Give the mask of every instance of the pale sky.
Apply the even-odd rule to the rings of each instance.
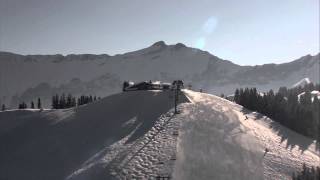
[[[149,46],[155,42],[162,40],[169,44],[183,43],[188,46],[198,48],[209,52],[221,58],[230,60],[238,64],[247,65],[288,62],[308,54],[314,55],[319,53],[319,0],[201,0],[91,0],[0,0],[0,51],[7,51],[22,54],[56,54],[85,53],[100,54],[105,53],[111,55],[137,50]]]

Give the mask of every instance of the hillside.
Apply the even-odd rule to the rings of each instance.
[[[150,80],[158,80],[167,82],[171,82],[176,79],[180,79],[184,80],[185,84],[192,84],[195,89],[201,88],[208,92],[216,94],[222,93],[227,94],[233,93],[234,89],[239,87],[254,86],[263,91],[272,88],[277,89],[281,86],[290,86],[302,79],[307,77],[313,82],[319,82],[319,54],[315,56],[304,56],[290,63],[278,64],[270,64],[255,66],[241,66],[220,58],[204,51],[186,46],[180,43],[173,45],[168,45],[160,41],[147,48],[123,54],[112,56],[106,54],[96,55],[89,54],[71,55],[25,55],[27,56],[4,52],[0,52],[0,104],[4,103],[8,106],[15,107],[19,102],[24,101],[29,102],[40,96],[46,106],[50,105],[51,96],[56,93],[71,93],[75,95],[88,94],[92,94],[103,97],[112,94],[120,92],[121,88],[121,83],[125,80],[139,81]]]
[[[5,146],[0,146],[0,179],[106,179],[143,178],[151,179],[160,176],[168,176],[179,179],[287,179],[293,172],[298,171],[303,163],[314,166],[320,163],[319,152],[315,146],[315,142],[288,129],[259,114],[244,110],[241,106],[212,95],[187,90],[180,97],[180,114],[173,115],[173,96],[172,91],[141,91],[121,93],[106,97],[99,101],[73,109],[36,111],[37,110],[13,110],[0,113],[0,140]],[[269,151],[265,152],[266,147]]]
[[[91,170],[90,167],[94,166],[95,174],[90,179],[113,176],[110,174],[114,167],[119,169],[118,164],[113,165],[112,161],[123,153],[123,155],[129,155],[130,149],[138,148],[143,139],[148,145],[154,145],[154,139],[147,141],[153,134],[158,132],[164,120],[168,120],[169,116],[164,115],[170,112],[173,106],[172,92],[159,92],[145,91],[143,92],[130,92],[113,95],[91,104],[85,105],[75,109],[37,111],[25,110],[19,110],[0,112],[0,142],[5,145],[0,147],[0,179],[42,179],[53,180],[69,178],[70,179],[81,171],[81,169]],[[104,167],[97,163],[92,163],[94,159],[98,159],[105,163],[109,162],[110,168],[99,170]],[[148,166],[156,166],[159,160],[154,159],[159,154],[155,154],[152,160]],[[128,152],[126,153],[121,150],[127,148]],[[186,101],[181,95],[181,102]]]
[[[320,160],[320,155],[319,148],[313,140],[296,133],[286,128],[266,117],[258,113],[248,111],[241,106],[213,95],[189,91],[184,91],[192,103],[187,104],[183,104],[184,113],[182,118],[178,142],[177,160],[174,171],[174,179],[279,179],[290,179],[293,172],[299,171],[303,162],[310,166],[319,166]]]

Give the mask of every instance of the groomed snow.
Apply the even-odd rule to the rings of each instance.
[[[284,127],[260,114],[243,109],[242,106],[233,103],[221,98],[212,95],[185,90],[185,93],[193,104],[183,104],[183,111],[180,132],[178,140],[177,157],[173,177],[180,180],[197,179],[290,179],[292,173],[300,170],[303,162],[308,166],[319,166],[320,161],[319,156],[319,152],[316,148],[315,142]]]

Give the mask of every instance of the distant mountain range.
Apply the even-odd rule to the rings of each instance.
[[[276,90],[281,86],[286,86],[290,87],[302,79],[307,78],[313,82],[319,82],[319,54],[314,56],[308,55],[300,58],[289,63],[277,64],[269,64],[254,66],[242,66],[232,63],[231,61],[223,60],[205,51],[185,46],[184,44],[166,45],[163,41],[159,41],[151,46],[140,50],[119,55],[111,56],[104,54],[97,55],[89,54],[81,54],[77,55],[73,54],[65,56],[61,55],[20,55],[7,52],[0,52],[0,104],[4,103],[13,107],[22,101],[28,102],[37,98],[41,97],[47,106],[50,104],[51,96],[56,93],[72,93],[73,95],[88,94],[100,96],[104,96],[121,91],[122,82],[125,80],[137,81],[156,80],[171,82],[176,79],[182,79],[186,85],[191,84],[194,89],[202,88],[204,91],[216,94],[222,93],[227,94],[233,93],[235,88],[244,87],[256,87],[261,91],[272,89]]]

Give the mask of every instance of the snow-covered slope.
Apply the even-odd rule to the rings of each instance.
[[[310,166],[319,166],[320,163],[319,150],[316,150],[316,143],[310,139],[294,132],[284,127],[264,116],[244,109],[239,105],[213,95],[188,91],[184,91],[192,103],[183,105],[183,110],[180,133],[178,139],[177,156],[177,160],[174,171],[174,179],[260,179],[290,179],[293,172],[300,171],[303,162]],[[249,117],[246,120],[245,116]]]
[[[301,86],[299,87],[304,87],[306,85],[311,83],[310,79],[308,78],[304,78],[292,86],[293,88],[297,87]]]
[[[317,99],[320,99],[320,92],[316,90],[310,92],[311,96],[311,101],[313,102],[316,96]],[[298,94],[297,98],[298,96],[298,101],[300,101],[302,95],[303,96],[304,96],[306,92],[303,92],[299,94]]]
[[[0,141],[3,145],[0,149],[0,179],[67,179],[72,180],[93,179],[154,179],[158,176],[182,180],[196,179],[289,179],[292,173],[299,170],[303,162],[312,167],[320,164],[319,153],[315,146],[315,142],[288,129],[259,114],[247,111],[240,106],[224,99],[212,95],[185,90],[185,95],[180,96],[181,103],[179,107],[181,114],[173,115],[173,91],[143,91],[122,93],[113,95],[96,102],[74,109],[37,111],[19,110],[0,112]]]
[[[120,91],[123,80],[141,81],[146,80],[159,80],[171,82],[176,79],[189,79],[206,70],[209,60],[218,61],[219,59],[206,52],[191,48],[188,48],[181,44],[171,45],[167,45],[162,42],[158,42],[147,48],[120,55],[111,56],[105,55],[72,55],[64,56],[60,55],[42,56],[36,55],[24,56],[8,53],[0,53],[0,96],[3,100],[7,99],[6,103],[10,103],[9,99],[18,93],[17,101],[24,99],[30,101],[26,96],[20,97],[22,93],[31,88],[38,93],[30,93],[36,96],[41,96],[46,92],[37,86],[41,83],[47,83],[49,86],[58,88],[62,85],[68,87],[73,79],[78,79],[83,82],[81,88],[85,90],[89,88],[85,83],[90,82],[107,74],[110,78],[114,79],[113,84],[105,84],[104,87]],[[97,93],[101,87],[91,89],[91,93]],[[108,90],[103,95],[111,94]],[[61,90],[67,91],[63,87]],[[13,102],[14,105],[18,102]]]
[[[178,127],[177,120],[172,120],[173,96],[173,91],[160,92],[156,91],[141,91],[139,92],[130,92],[113,95],[96,102],[74,109],[37,111],[33,110],[15,110],[0,112],[0,179],[28,179],[32,180],[39,179],[53,180],[68,179],[108,179],[117,178],[124,179],[124,177],[132,178],[155,177],[164,173],[169,174],[174,166],[168,157],[175,154],[176,137],[171,133]],[[187,102],[182,94],[179,101]]]
[[[263,91],[268,90],[271,88],[277,89],[281,86],[290,86],[305,77],[309,77],[312,82],[319,82],[319,54],[315,56],[308,55],[290,63],[278,64],[270,64],[258,66],[239,66],[229,61],[223,60],[207,52],[188,47],[180,43],[173,45],[166,45],[164,42],[160,41],[144,49],[119,55],[111,56],[105,54],[99,55],[94,55],[86,54],[61,56],[63,55],[29,55],[25,56],[4,52],[0,52],[0,104],[4,103],[8,106],[11,104],[14,108],[20,101],[25,101],[29,102],[39,97],[48,101],[51,99],[50,95],[60,92],[70,93],[77,95],[88,93],[100,96],[104,96],[112,94],[121,90],[121,83],[125,80],[139,81],[150,80],[158,80],[170,82],[176,79],[182,79],[187,84],[192,84],[195,89],[201,88],[208,92],[219,94],[231,94],[236,88],[248,86],[254,86]]]

